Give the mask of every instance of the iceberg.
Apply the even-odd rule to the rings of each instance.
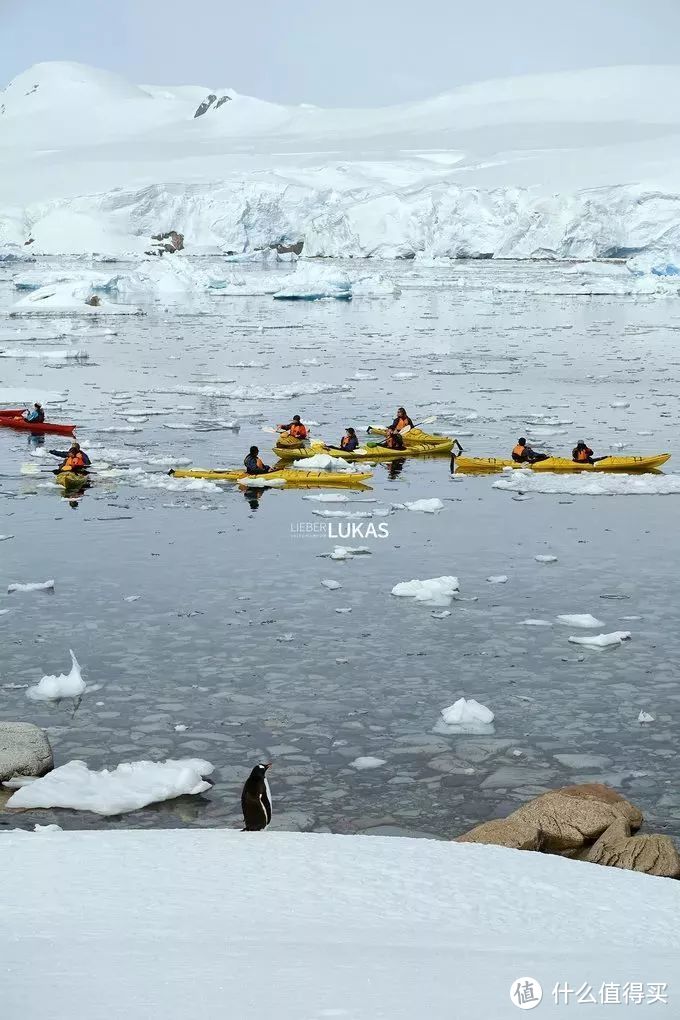
[[[439,607],[450,605],[453,597],[459,592],[459,583],[458,578],[451,576],[442,576],[442,577],[420,580],[415,579],[398,583],[393,587],[391,594],[398,597],[412,598],[417,602],[430,606]]]
[[[299,264],[296,272],[289,277],[289,282],[281,289],[274,293],[274,299],[285,300],[316,300],[328,298],[349,300],[352,296],[352,285],[347,274],[340,270],[332,270],[310,265]]]
[[[26,696],[32,701],[53,701],[65,698],[78,698],[86,691],[86,684],[82,677],[80,666],[72,650],[70,650],[72,665],[69,674],[51,675],[44,676],[37,685],[29,688],[26,692]]]
[[[491,734],[495,732],[493,724],[494,720],[494,714],[490,709],[473,699],[460,698],[452,705],[441,710],[440,718],[435,725],[434,731],[443,734]]]

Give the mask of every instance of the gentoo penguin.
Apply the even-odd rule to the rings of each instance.
[[[245,783],[242,791],[241,802],[245,825],[243,831],[256,831],[264,829],[270,822],[272,817],[272,804],[271,795],[266,773],[272,762],[258,764],[252,771]]]

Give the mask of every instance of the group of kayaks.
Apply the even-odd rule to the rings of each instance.
[[[352,463],[378,464],[416,457],[433,457],[452,456],[451,467],[457,473],[497,472],[507,468],[522,468],[540,472],[645,472],[657,470],[670,459],[670,453],[630,456],[607,456],[593,463],[579,463],[570,458],[550,457],[531,463],[518,463],[510,458],[455,456],[454,439],[426,432],[416,426],[402,432],[403,449],[393,449],[372,440],[351,451],[329,446],[321,441],[300,441],[283,432],[279,435],[273,450],[279,459],[279,465],[265,475],[257,475],[257,483],[241,468],[223,470],[215,469],[174,469],[169,472],[177,478],[200,478],[241,484],[282,485],[289,487],[306,487],[363,488],[372,476],[372,471],[330,471],[319,468],[307,470],[290,465],[323,454]],[[0,409],[0,426],[35,433],[52,433],[73,436],[76,425],[29,421],[25,420],[23,409]],[[56,475],[56,480],[66,488],[83,485],[83,474],[64,471]],[[388,434],[388,429],[372,426],[368,430],[369,434],[382,437]]]

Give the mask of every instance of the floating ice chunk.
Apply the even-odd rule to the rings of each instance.
[[[202,777],[214,772],[213,764],[201,759],[180,759],[161,762],[141,761],[121,764],[114,770],[90,771],[84,762],[77,760],[71,761],[15,792],[6,804],[12,808],[49,808],[56,807],[89,811],[102,815],[114,815],[137,810],[149,804],[184,795],[201,794],[211,787]]]
[[[350,767],[360,770],[366,770],[380,767],[386,763],[386,761],[377,757],[367,756],[356,757],[350,764]]]
[[[367,547],[363,546],[359,547],[353,547],[335,546],[334,551],[330,554],[330,558],[336,560],[341,560],[371,554],[371,550]]]
[[[494,488],[509,491],[562,495],[585,496],[644,495],[680,495],[680,474],[651,474],[633,475],[599,472],[588,474],[567,475],[508,469],[508,473],[492,484]]]
[[[519,622],[519,625],[523,626],[536,627],[552,627],[552,623],[550,621],[542,619],[533,619],[529,618]]]
[[[351,464],[346,463],[342,459],[325,454],[320,453],[311,457],[293,462],[292,467],[299,470],[306,471],[325,471],[343,473],[356,473],[357,469]]]
[[[351,501],[349,496],[343,494],[325,493],[306,495],[302,497],[304,500],[320,502],[337,503],[342,503]]]
[[[352,282],[351,287],[352,297],[376,297],[391,296],[396,297],[400,295],[401,291],[395,282],[387,277],[383,274],[378,274],[358,278]]]
[[[609,407],[616,409],[625,409],[630,407],[630,403],[627,401],[621,400],[611,401]]]
[[[124,597],[124,601],[131,603],[136,601],[143,597],[139,594],[135,594]]]
[[[414,372],[402,371],[404,372],[397,372],[392,374],[391,378],[396,381],[410,380],[418,377],[418,373]]]
[[[505,584],[508,580],[508,575],[493,575],[486,578],[487,582],[494,584]]]
[[[311,512],[315,515],[327,518],[360,519],[369,519],[374,515],[369,510],[368,512],[356,511],[357,512],[345,511],[315,510]]]
[[[104,315],[142,315],[143,311],[135,306],[105,302],[100,298],[98,304],[94,305],[87,303],[96,293],[89,280],[80,280],[45,286],[30,292],[13,306],[10,315],[14,317],[26,315],[58,315],[63,314]]]
[[[82,677],[80,667],[72,650],[70,650],[72,665],[69,674],[51,675],[44,676],[37,685],[29,688],[26,692],[26,696],[32,701],[52,701],[64,698],[78,698],[86,691],[86,684]]]
[[[443,610],[439,612],[432,612],[431,614],[432,618],[437,619],[443,619],[451,616],[452,615],[450,610]]]
[[[434,498],[428,499],[421,499],[414,501],[404,503],[403,506],[409,511],[429,513],[436,513],[444,508],[444,504],[441,499]]]
[[[52,579],[42,582],[16,583],[8,585],[8,593],[19,592],[29,592],[43,590],[48,590],[53,591],[55,586],[55,581]]]
[[[337,590],[343,586],[338,581],[330,579],[323,579],[320,583],[324,586],[329,590]]]
[[[460,698],[453,705],[441,710],[441,717],[435,726],[435,732],[446,734],[452,733],[485,734],[494,733],[494,714],[490,709],[473,699]]]
[[[14,538],[14,536],[12,535],[0,535],[0,542],[2,541],[6,541]]]
[[[459,583],[458,578],[451,576],[443,576],[441,577],[421,580],[415,579],[398,583],[393,588],[391,594],[395,596],[412,598],[417,602],[436,607],[450,605],[453,597],[459,590]]]
[[[641,710],[637,718],[637,721],[642,724],[646,723],[650,723],[655,721],[655,717],[648,713],[643,710]]]
[[[175,724],[174,727],[175,732],[181,733],[186,732],[187,728],[188,728],[186,724]]]
[[[39,833],[43,834],[53,832],[59,832],[63,831],[62,827],[55,823],[45,825],[35,824],[33,829],[34,833]]]
[[[546,564],[557,562],[558,558],[557,556],[548,554],[539,554],[534,557],[535,561],[539,563]]]
[[[286,285],[274,294],[274,299],[295,300],[316,300],[325,298],[348,299],[352,297],[352,285],[347,274],[340,270],[328,269],[313,265],[305,265],[299,264],[296,271],[288,277]]]
[[[569,636],[569,642],[587,647],[602,649],[620,646],[624,641],[631,639],[631,632],[625,631],[618,631],[607,634],[601,634],[594,636],[583,637],[577,636]]]
[[[590,614],[563,614],[556,617],[559,623],[567,626],[588,629],[592,629],[600,627],[604,625],[603,621],[599,620]]]
[[[293,642],[294,638],[293,633],[289,632],[285,632],[277,637],[277,641],[285,643]]]
[[[34,359],[59,361],[78,360],[89,360],[89,354],[85,351],[76,349],[72,350],[68,349],[60,350],[40,350],[21,348],[11,348],[0,350],[0,358],[15,359]]]
[[[335,612],[341,614],[347,614],[352,612],[352,608],[350,607],[345,607],[341,608],[335,608]]]

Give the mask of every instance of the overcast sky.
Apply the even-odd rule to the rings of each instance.
[[[379,0],[202,0],[191,4],[185,0],[0,0],[0,81],[2,85],[36,61],[73,60],[118,71],[134,82],[148,84],[198,84],[210,87],[233,87],[239,92],[286,103],[309,102],[321,105],[378,105],[426,97],[473,81],[524,73],[628,63],[679,63],[680,0],[656,0],[651,6],[635,0]],[[674,101],[676,97],[660,97],[660,103]]]

